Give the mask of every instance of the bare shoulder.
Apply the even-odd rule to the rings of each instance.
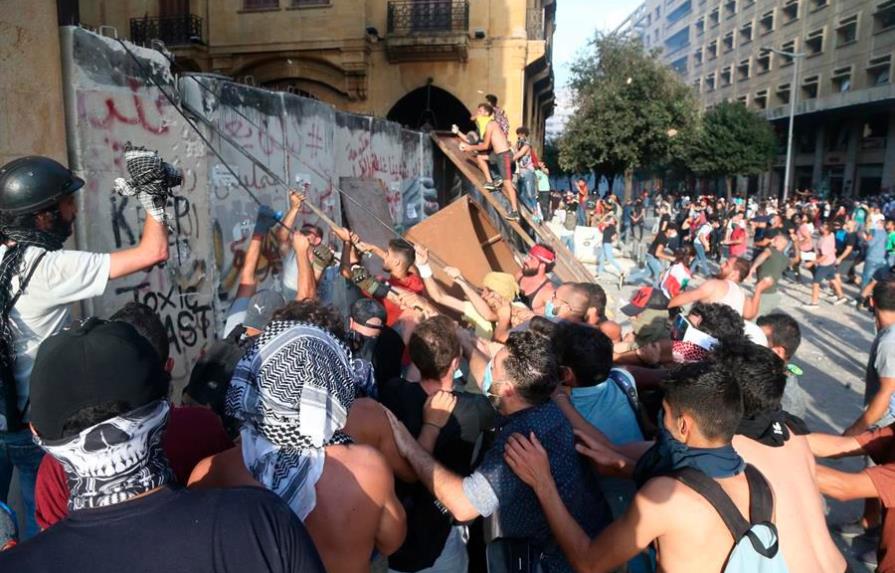
[[[675,519],[684,511],[688,512],[701,505],[702,497],[692,489],[677,479],[663,476],[651,479],[639,490],[636,496],[637,503],[643,508],[648,508],[651,513],[655,513],[657,518],[665,516]]]
[[[204,488],[225,487],[241,485],[250,485],[245,477],[248,472],[245,468],[240,447],[236,446],[229,449],[202,459],[194,468],[187,483],[188,487]]]
[[[615,322],[610,320],[607,320],[599,325],[599,328],[608,338],[614,342],[618,342],[621,341],[621,329],[620,325]]]
[[[367,493],[377,495],[376,499],[384,499],[389,489],[393,487],[393,480],[392,471],[383,455],[376,449],[370,446],[357,444],[329,446],[326,451],[327,461],[337,463],[343,470],[348,472],[362,490]]]

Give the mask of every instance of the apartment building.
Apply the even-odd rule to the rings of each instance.
[[[782,190],[786,136],[791,103],[796,100],[793,185],[799,188],[811,187],[834,196],[865,196],[895,191],[895,87],[892,83],[892,60],[895,49],[895,0],[647,0],[624,23],[618,31],[635,35],[694,88],[704,108],[726,100],[740,101],[763,114],[774,124],[784,150],[771,173],[749,182],[750,190],[778,193]],[[798,60],[765,49],[798,54]]]
[[[513,126],[528,125],[536,143],[543,140],[545,123],[554,108],[552,49],[556,4],[554,0],[78,0],[80,23],[89,27],[113,26],[120,36],[148,46],[158,39],[173,52],[181,69],[224,74],[242,82],[319,99],[342,110],[389,118],[411,128],[449,129],[453,123],[464,124],[485,93],[496,93]]]

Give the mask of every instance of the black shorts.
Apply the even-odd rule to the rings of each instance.
[[[815,284],[819,284],[825,281],[831,280],[836,274],[836,270],[837,268],[835,264],[830,264],[832,265],[820,266],[815,267],[814,277],[812,282]]]
[[[499,175],[503,180],[508,181],[512,179],[512,160],[513,156],[512,151],[508,150],[501,153],[492,153],[490,158],[492,163],[496,165]]]
[[[843,260],[838,266],[837,270],[837,274],[841,277],[847,277],[852,270],[856,262],[856,258],[852,258]]]

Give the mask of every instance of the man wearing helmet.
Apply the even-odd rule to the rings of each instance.
[[[28,426],[29,416],[30,374],[38,348],[45,339],[66,327],[70,321],[70,303],[102,295],[109,280],[149,268],[168,259],[168,232],[164,221],[165,182],[180,176],[154,153],[128,148],[128,165],[132,178],[118,192],[135,196],[148,211],[140,243],[135,247],[110,254],[63,250],[63,243],[72,233],[77,210],[74,194],[85,182],[58,162],[46,157],[30,156],[13,160],[0,168],[0,390],[0,500],[6,501],[13,471],[17,468],[26,512],[26,537],[37,532],[34,516],[34,483],[43,452],[32,441]],[[132,162],[133,155],[146,160],[138,174]],[[148,189],[164,189],[162,194],[149,195]]]

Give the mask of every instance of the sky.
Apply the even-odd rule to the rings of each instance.
[[[607,31],[614,30],[643,0],[557,0],[556,29],[554,40],[553,59],[557,88],[564,87],[569,79],[569,66],[578,51],[584,47],[596,29]]]

